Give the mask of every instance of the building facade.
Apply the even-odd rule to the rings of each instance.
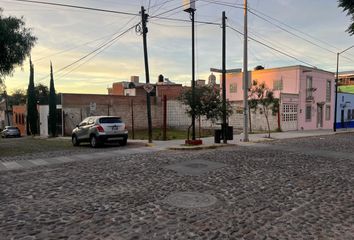
[[[333,127],[334,113],[334,73],[319,69],[299,65],[295,66],[255,70],[249,72],[249,87],[255,79],[258,83],[265,83],[266,87],[274,91],[274,96],[280,100],[280,126],[283,131],[296,130],[330,129]],[[243,72],[237,73],[233,72],[226,75],[226,89],[228,101],[243,101],[243,86],[242,82]]]
[[[352,93],[338,93],[337,99],[336,126],[337,129],[354,128],[354,94]]]

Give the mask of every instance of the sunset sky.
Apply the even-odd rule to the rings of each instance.
[[[3,15],[23,16],[27,27],[31,27],[38,41],[32,53],[35,70],[35,82],[49,85],[49,62],[53,61],[55,83],[57,92],[88,93],[107,93],[106,88],[114,82],[128,80],[132,74],[140,77],[140,81],[145,82],[142,41],[142,37],[132,29],[103,51],[98,51],[83,60],[59,72],[64,67],[76,61],[127,29],[139,23],[141,17],[76,9],[5,0],[0,0],[0,6],[3,10]],[[336,63],[336,53],[354,44],[353,37],[345,31],[351,20],[337,6],[337,0],[249,0],[249,6],[254,14],[249,13],[249,28],[250,36],[270,46],[317,67],[330,71],[335,71]],[[151,82],[156,82],[158,74],[162,74],[175,82],[189,85],[191,77],[191,26],[190,22],[170,21],[152,17],[149,21],[148,44]],[[138,14],[142,5],[149,9],[150,16],[156,16],[187,20],[190,16],[182,10],[182,0],[71,0],[42,0],[48,2],[69,4],[113,10]],[[221,26],[197,23],[196,28],[196,70],[198,79],[207,79],[210,67],[221,68]],[[243,20],[242,0],[222,0],[218,1],[200,0],[196,2],[196,20],[220,23],[222,11],[226,11],[228,25],[242,32]],[[249,45],[249,70],[261,64],[267,68],[304,64],[250,40]],[[227,68],[241,68],[243,56],[242,47],[242,36],[231,29],[227,29]],[[26,61],[23,66],[16,68],[14,75],[6,78],[7,87],[10,93],[15,89],[25,89],[28,83],[29,65]],[[340,71],[354,70],[354,48],[340,58]],[[227,3],[236,7],[227,6],[219,3]],[[162,14],[171,9],[175,10]]]

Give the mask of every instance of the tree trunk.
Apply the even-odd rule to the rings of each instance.
[[[270,128],[268,116],[268,112],[265,112],[269,110],[267,108],[263,107],[263,109],[267,123],[268,131],[268,138],[270,138]]]

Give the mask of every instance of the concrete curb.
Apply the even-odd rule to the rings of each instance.
[[[206,145],[190,146],[183,146],[185,145],[169,147],[166,149],[171,150],[199,150],[210,149],[214,149],[223,147],[234,146],[238,146],[235,144],[214,144],[210,145]]]

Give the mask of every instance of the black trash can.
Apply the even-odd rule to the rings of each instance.
[[[227,129],[227,139],[229,140],[233,140],[233,126],[228,126]]]
[[[220,143],[221,141],[222,130],[218,129],[217,129],[215,130],[214,131],[214,143]]]

